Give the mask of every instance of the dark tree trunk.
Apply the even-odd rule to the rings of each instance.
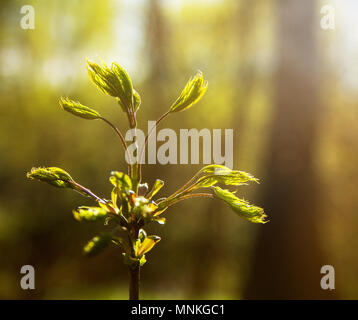
[[[319,191],[314,164],[317,130],[319,123],[319,101],[318,97],[319,75],[316,34],[319,30],[319,17],[316,10],[316,2],[311,0],[282,0],[277,2],[278,36],[278,68],[276,78],[276,99],[273,113],[272,126],[268,148],[267,171],[261,185],[265,189],[262,204],[271,220],[268,224],[260,226],[251,272],[245,294],[245,298],[269,298],[300,299],[335,298],[334,291],[324,291],[320,286],[320,267],[331,262],[324,258],[319,242],[319,221],[324,218],[322,212],[318,212],[317,205]]]

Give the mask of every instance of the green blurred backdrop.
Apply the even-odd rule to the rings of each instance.
[[[127,271],[116,248],[112,248],[97,257],[89,259],[82,256],[82,247],[99,226],[80,224],[72,218],[71,210],[81,204],[92,203],[75,193],[57,190],[47,185],[26,180],[25,174],[33,166],[57,166],[65,169],[78,181],[101,195],[108,195],[111,189],[108,179],[111,170],[126,170],[122,150],[113,132],[99,122],[83,121],[59,110],[58,97],[68,96],[94,108],[124,128],[127,120],[114,101],[97,90],[89,80],[84,59],[116,61],[127,69],[142,98],[142,106],[138,114],[140,126],[146,128],[147,120],[156,120],[175,99],[190,76],[200,68],[209,82],[208,91],[200,103],[190,110],[168,118],[161,128],[234,129],[234,167],[261,177],[261,184],[240,189],[239,194],[264,208],[272,221],[265,225],[254,225],[239,218],[219,201],[197,200],[180,203],[166,214],[166,226],[152,225],[151,230],[163,239],[148,256],[149,261],[142,270],[142,298],[152,299],[335,298],[358,298],[357,252],[358,234],[357,160],[358,34],[357,18],[358,6],[354,0],[333,0],[328,3],[336,9],[335,30],[323,30],[320,25],[320,9],[327,1],[299,0],[216,0],[198,1],[180,0],[27,1],[1,0],[0,8],[0,299],[127,299]],[[188,180],[202,165],[158,165],[145,166],[144,179],[151,184],[157,177],[167,182],[163,197]],[[320,288],[320,267],[327,264],[334,266],[336,273],[336,290],[328,292]],[[36,290],[21,290],[20,285],[20,267],[27,264],[34,265],[36,273]],[[22,5],[32,5],[35,9],[35,30],[23,30],[20,26]]]

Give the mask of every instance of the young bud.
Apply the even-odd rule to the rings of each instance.
[[[116,63],[112,63],[111,68],[108,68],[103,62],[103,66],[100,66],[97,64],[88,60],[87,61],[87,68],[89,76],[92,81],[100,90],[106,94],[111,96],[116,97],[121,107],[125,110],[129,110],[133,103],[133,88],[131,80],[128,74],[121,66]]]
[[[61,97],[59,102],[62,109],[74,115],[82,118],[91,120],[95,119],[99,119],[101,116],[98,112],[92,109],[70,99]]]
[[[132,188],[132,182],[130,177],[126,174],[122,172],[114,171],[112,171],[111,174],[110,181],[113,185],[113,186],[117,188],[123,192],[128,193]]]
[[[104,234],[95,237],[89,241],[83,249],[84,254],[88,256],[92,256],[97,254],[104,250],[109,244],[112,240],[112,235],[108,234]]]
[[[227,185],[234,185],[238,186],[246,184],[252,181],[258,183],[258,179],[250,174],[243,171],[232,170],[224,166],[220,165],[208,165],[200,170],[200,172],[206,174],[198,180],[193,190],[199,188],[205,187],[209,187],[217,183],[221,183]]]
[[[222,189],[219,187],[213,187],[215,194],[218,198],[222,200],[235,212],[242,217],[252,222],[257,223],[267,223],[268,221],[266,220],[267,216],[262,208],[249,204],[248,202],[235,196],[232,192]]]
[[[208,82],[204,80],[203,75],[200,70],[195,76],[188,81],[184,89],[180,95],[170,108],[170,112],[179,112],[187,109],[194,105],[197,101],[198,102],[205,92],[207,88]]]
[[[164,186],[164,181],[160,180],[161,179],[156,179],[156,180],[151,190],[146,196],[149,200],[150,199]]]
[[[32,168],[30,172],[27,173],[27,178],[34,180],[38,180],[41,181],[46,182],[56,187],[63,188],[73,188],[73,185],[69,182],[73,181],[72,177],[65,171],[61,169],[56,167],[52,167],[44,168],[38,167],[40,168]]]
[[[100,207],[92,207],[82,206],[77,209],[73,211],[74,218],[79,221],[87,221],[89,222],[102,220],[107,217],[107,211],[104,209]]]
[[[136,253],[136,256],[139,257],[150,251],[154,246],[155,244],[161,240],[161,238],[157,236],[151,235],[153,236],[147,236],[140,245]]]

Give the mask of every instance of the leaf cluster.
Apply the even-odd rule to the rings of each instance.
[[[199,197],[216,198],[224,202],[238,215],[254,223],[265,223],[267,217],[262,208],[250,204],[246,201],[237,197],[234,192],[224,189],[219,186],[241,186],[253,182],[258,183],[258,179],[243,171],[232,170],[224,166],[212,164],[204,167],[183,186],[168,197],[157,199],[153,199],[165,184],[162,180],[157,179],[150,190],[147,183],[142,183],[141,164],[128,164],[128,173],[117,171],[111,172],[109,180],[113,187],[109,200],[98,196],[89,189],[79,184],[65,170],[55,167],[47,167],[32,168],[27,175],[29,179],[42,181],[58,188],[72,189],[86,196],[94,199],[96,206],[80,206],[73,211],[74,218],[79,221],[92,223],[99,222],[112,229],[92,238],[86,245],[83,250],[85,254],[90,256],[98,253],[112,243],[116,245],[121,249],[125,263],[132,268],[143,265],[146,261],[145,255],[160,241],[160,237],[153,235],[147,235],[144,227],[153,222],[164,224],[167,220],[161,215],[172,205],[183,200]],[[132,81],[125,69],[115,62],[109,68],[105,63],[101,65],[87,60],[87,68],[90,79],[100,91],[114,98],[123,112],[127,115],[129,127],[135,130],[137,125],[137,112],[141,104],[141,98],[139,94],[133,87]],[[207,90],[208,84],[200,71],[189,80],[178,97],[170,107],[156,122],[156,126],[170,114],[187,110],[197,103]],[[129,152],[126,142],[120,129],[97,111],[67,97],[63,97],[59,99],[60,108],[82,119],[103,121],[111,127],[119,137],[125,152]],[[141,157],[151,132],[149,132],[145,140],[145,145],[136,153]],[[198,189],[205,189],[205,192],[197,192]]]

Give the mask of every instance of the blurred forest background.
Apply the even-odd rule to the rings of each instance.
[[[142,269],[142,299],[344,298],[358,299],[358,199],[357,195],[358,121],[358,3],[354,0],[315,1],[311,0],[216,0],[199,1],[179,0],[123,0],[81,1],[77,0],[27,1],[2,0],[0,8],[0,299],[127,299],[128,275],[120,254],[114,246],[99,256],[89,259],[82,256],[82,247],[95,233],[99,226],[79,223],[73,219],[71,210],[79,205],[92,203],[74,192],[57,190],[45,184],[28,181],[24,175],[33,166],[57,166],[65,169],[78,181],[104,197],[112,190],[108,180],[110,170],[125,170],[122,150],[113,132],[100,122],[84,121],[59,110],[58,97],[68,96],[94,108],[123,128],[127,124],[124,115],[114,101],[97,90],[89,80],[85,66],[85,57],[96,61],[117,62],[126,68],[142,98],[142,106],[138,114],[140,126],[146,130],[147,120],[156,120],[177,97],[189,77],[200,68],[209,82],[208,91],[200,103],[188,111],[168,118],[161,128],[210,128],[234,128],[234,167],[261,178],[261,185],[239,188],[239,194],[265,209],[271,220],[267,225],[252,224],[238,217],[218,200],[195,200],[180,203],[166,214],[166,226],[152,225],[151,231],[163,239],[148,256],[149,261]],[[184,183],[201,165],[158,165],[145,165],[144,176],[150,185],[158,177],[166,182],[165,196]],[[334,265],[336,273],[336,291],[325,291],[320,288],[321,265]],[[22,290],[20,268],[27,264],[34,265],[36,273],[36,290]],[[27,3],[35,7],[35,30],[22,30],[20,8]],[[335,6],[335,30],[323,30],[320,25],[322,6],[327,4]]]

